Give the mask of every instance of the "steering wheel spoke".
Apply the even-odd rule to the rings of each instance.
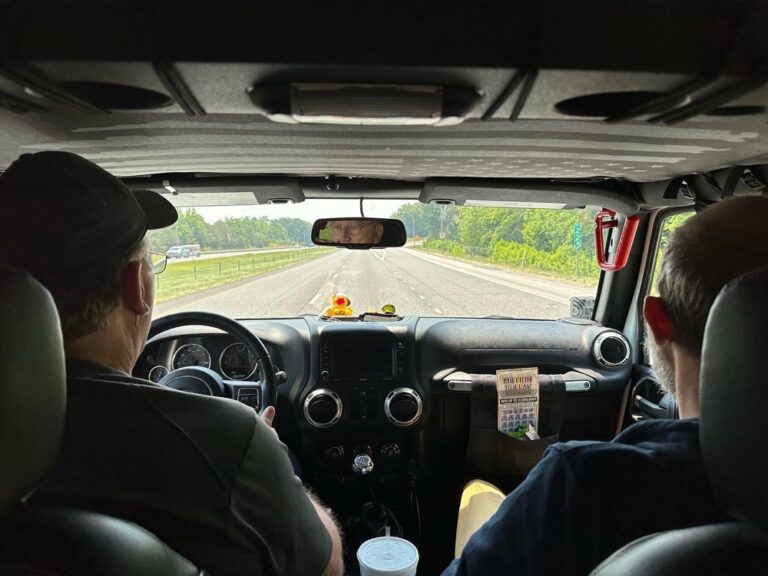
[[[254,408],[257,412],[261,412],[265,396],[265,387],[263,381],[256,382],[235,380],[224,380],[223,383],[229,397],[237,401]]]

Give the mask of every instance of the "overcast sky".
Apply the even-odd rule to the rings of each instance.
[[[261,205],[198,207],[193,208],[208,222],[214,222],[229,217],[259,217],[266,216],[271,219],[284,218],[300,218],[311,222],[315,219],[342,216],[360,216],[359,205],[359,200],[320,200],[314,199],[291,205]],[[388,217],[402,205],[416,203],[416,201],[388,200],[365,200],[363,205],[366,216],[377,217]]]

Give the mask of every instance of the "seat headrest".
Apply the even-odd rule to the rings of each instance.
[[[717,297],[708,317],[704,337],[700,378],[701,423],[700,432],[702,455],[717,501],[728,513],[753,525],[768,536],[768,267],[763,267],[742,275],[725,286]]]
[[[50,471],[56,462],[63,433],[66,404],[66,373],[62,338],[57,309],[51,296],[43,286],[26,273],[0,268],[0,464],[0,512],[6,510],[36,487]]]

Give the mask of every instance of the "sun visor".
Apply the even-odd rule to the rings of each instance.
[[[638,211],[639,206],[630,189],[613,181],[602,183],[589,183],[577,182],[571,183],[509,180],[455,179],[431,179],[424,184],[419,200],[424,203],[439,203],[472,206],[524,207],[546,207],[562,209],[590,206],[600,206],[624,214],[633,214]]]
[[[177,208],[185,208],[211,206],[231,206],[299,203],[306,199],[297,178],[229,177],[199,176],[177,176],[169,175],[161,177],[123,179],[128,188],[151,190],[161,194]]]

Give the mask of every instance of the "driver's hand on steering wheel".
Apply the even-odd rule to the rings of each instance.
[[[273,427],[273,422],[275,415],[275,409],[273,406],[269,406],[264,409],[264,411],[261,416],[267,425],[273,432],[278,439],[279,438],[276,431]]]

